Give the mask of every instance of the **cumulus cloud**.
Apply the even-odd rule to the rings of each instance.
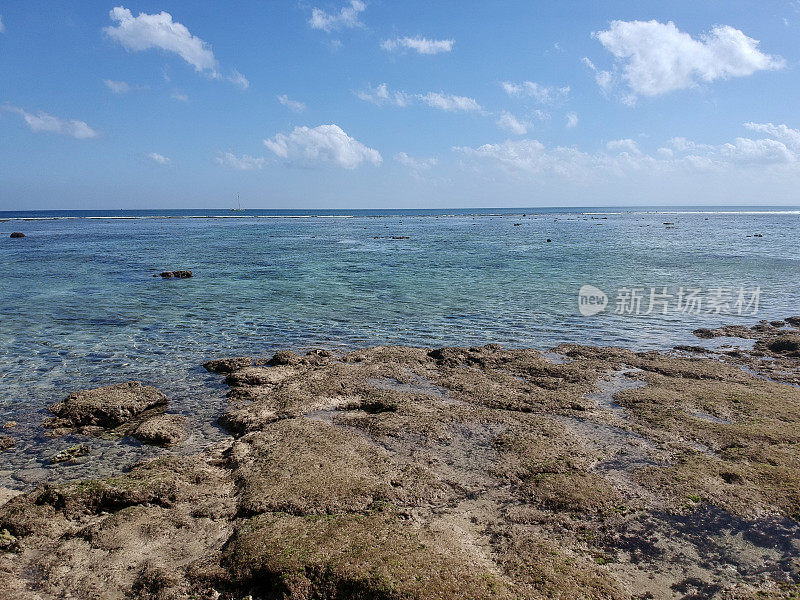
[[[747,123],[746,128],[773,136],[759,139],[737,137],[733,141],[717,145],[700,143],[682,138],[673,138],[653,154],[645,153],[633,139],[610,140],[602,150],[595,152],[586,152],[573,147],[547,147],[537,139],[508,140],[497,144],[487,144],[477,147],[454,147],[455,151],[462,153],[479,164],[496,166],[510,173],[563,176],[580,180],[594,177],[623,176],[634,172],[645,173],[703,172],[736,173],[749,168],[761,173],[765,168],[778,169],[791,169],[800,174],[800,146],[796,145],[800,131],[783,125]]]
[[[423,95],[417,95],[418,99],[429,106],[440,110],[449,111],[477,111],[481,110],[481,106],[474,99],[467,97],[441,93],[431,92]]]
[[[516,135],[523,135],[527,133],[530,124],[519,120],[512,114],[508,112],[503,112],[496,123],[500,128]]]
[[[525,81],[521,83],[504,82],[501,84],[506,93],[510,96],[519,97],[529,97],[542,104],[550,104],[567,98],[569,94],[570,90],[569,86],[556,87],[552,86],[546,86],[530,81]]]
[[[198,37],[191,34],[187,27],[173,19],[170,13],[164,12],[153,14],[140,13],[135,18],[129,9],[119,6],[110,11],[109,16],[115,24],[104,28],[104,33],[111,39],[119,43],[128,50],[135,52],[156,49],[177,54],[197,71],[220,79],[219,65],[210,45]],[[245,76],[235,70],[230,75],[223,78],[246,90],[250,84]]]
[[[127,82],[104,79],[103,81],[110,91],[115,94],[125,94],[131,90],[131,86]]]
[[[237,170],[241,171],[260,170],[267,164],[267,160],[262,157],[253,157],[245,154],[238,156],[230,152],[225,152],[216,158],[216,162],[221,165]]]
[[[429,169],[436,165],[439,161],[435,158],[420,159],[409,156],[406,152],[401,152],[394,155],[394,160],[404,166],[416,171],[420,171]]]
[[[158,153],[153,152],[146,154],[147,158],[148,158],[157,163],[163,165],[169,164],[172,161],[167,157]]]
[[[277,96],[279,102],[293,112],[298,113],[305,111],[306,105],[302,102],[289,99],[287,94]]]
[[[566,128],[573,128],[577,126],[579,121],[578,115],[573,112],[566,114]]]
[[[380,46],[387,51],[412,50],[420,54],[428,55],[432,55],[451,51],[455,42],[451,39],[447,40],[436,40],[419,37],[405,37],[386,40]]]
[[[104,33],[130,51],[142,51],[155,48],[177,54],[199,72],[207,71],[216,74],[218,64],[210,46],[200,38],[192,35],[184,25],[174,21],[169,13],[150,14],[142,13],[134,17],[129,9],[119,6],[110,10],[110,17],[117,25],[104,28]]]
[[[786,125],[774,125],[770,123],[761,124],[752,122],[749,122],[744,125],[749,130],[767,134],[784,143],[795,152],[800,153],[800,130],[788,128]]]
[[[758,49],[759,41],[746,36],[743,32],[730,26],[718,25],[696,39],[678,29],[673,22],[662,23],[653,21],[613,21],[608,29],[592,34],[615,58],[615,73],[598,69],[587,58],[583,61],[594,70],[598,84],[607,90],[619,76],[628,87],[632,96],[656,96],[675,90],[690,88],[719,79],[748,76],[758,71],[779,69],[785,66],[784,58],[763,53]]]
[[[351,0],[349,4],[341,8],[338,13],[329,13],[319,8],[313,8],[311,18],[308,23],[312,28],[329,32],[344,28],[350,28],[363,27],[363,23],[359,20],[359,16],[366,8],[366,4],[360,0]]]
[[[30,130],[37,133],[42,132],[47,132],[70,136],[79,139],[88,139],[98,137],[99,133],[83,121],[75,120],[64,120],[44,112],[30,113],[21,108],[9,105],[4,105],[3,110],[21,115]]]
[[[309,166],[329,164],[348,169],[354,169],[366,162],[377,166],[383,162],[379,151],[368,147],[346,134],[340,127],[332,123],[312,128],[306,127],[297,127],[289,134],[278,134],[272,138],[264,141],[265,146],[277,156],[291,163]]]

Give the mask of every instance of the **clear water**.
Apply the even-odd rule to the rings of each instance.
[[[75,439],[46,440],[40,429],[46,406],[74,390],[134,379],[160,387],[171,399],[171,410],[192,416],[192,437],[179,451],[188,451],[221,436],[212,423],[224,404],[224,385],[199,367],[206,359],[234,355],[268,355],[279,349],[348,348],[381,344],[468,345],[496,342],[508,346],[545,349],[561,342],[621,345],[637,349],[667,348],[680,343],[699,343],[690,333],[697,327],[780,318],[800,313],[800,211],[783,209],[716,209],[703,210],[572,209],[403,211],[203,211],[0,213],[0,423],[13,419],[21,425],[5,431],[17,438],[17,448],[0,456],[0,486],[93,474],[156,451],[126,440],[123,444],[93,440],[97,450],[79,465],[50,467],[46,458]],[[613,311],[614,293],[623,286],[762,288],[758,316],[687,314],[616,315]],[[578,313],[577,289],[591,283],[610,294],[612,304],[600,315],[585,318]],[[191,269],[196,277],[186,280],[161,280],[152,274],[171,269]],[[25,239],[8,239],[10,231],[24,231]]]

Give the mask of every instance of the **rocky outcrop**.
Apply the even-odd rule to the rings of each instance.
[[[13,598],[59,597],[239,600],[243,598],[400,599],[601,598],[605,600],[644,598],[788,598],[800,582],[796,542],[800,535],[800,389],[765,379],[764,371],[748,372],[726,355],[644,352],[569,344],[554,349],[565,360],[557,362],[534,350],[504,349],[497,345],[463,348],[374,347],[341,354],[280,352],[268,361],[227,361],[223,367],[231,405],[221,420],[233,432],[231,437],[200,456],[163,458],[139,465],[117,477],[43,487],[13,499],[0,509],[0,588]],[[761,323],[747,332],[766,355],[775,341],[793,331]],[[800,360],[785,352],[773,361],[800,372]]]
[[[192,271],[186,270],[178,270],[174,271],[166,271],[156,275],[152,275],[155,277],[159,276],[166,279],[179,278],[189,278],[193,277]]]
[[[186,434],[186,428],[188,421],[187,417],[175,414],[161,414],[146,419],[133,430],[132,436],[137,439],[146,444],[162,446],[172,446],[178,443],[184,439]]]
[[[10,234],[10,238],[22,238],[26,237],[24,233],[20,232],[13,232]]]
[[[168,401],[166,396],[156,388],[133,381],[81,391],[68,395],[63,401],[50,405],[49,410],[56,416],[46,422],[46,426],[54,429],[81,430],[96,428],[103,429],[113,429],[127,424],[147,410],[166,407]]]

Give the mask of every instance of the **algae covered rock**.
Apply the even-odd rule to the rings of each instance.
[[[132,436],[146,444],[164,446],[171,446],[176,444],[183,440],[186,434],[187,417],[175,414],[161,414],[149,418],[143,421],[133,432]]]
[[[168,398],[155,387],[143,385],[139,382],[130,382],[84,390],[71,394],[62,401],[51,405],[48,409],[56,416],[45,424],[49,427],[74,428],[90,427],[116,428],[130,421],[148,409],[166,406]]]

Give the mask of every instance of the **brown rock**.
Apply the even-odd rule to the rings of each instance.
[[[63,401],[54,404],[48,408],[57,417],[45,424],[49,427],[59,427],[78,428],[88,426],[96,426],[104,428],[115,428],[128,422],[146,410],[167,405],[167,397],[156,388],[133,381],[125,383],[84,390],[71,394]]]
[[[186,425],[188,420],[185,416],[174,414],[162,414],[144,420],[134,431],[133,436],[137,439],[146,444],[164,446],[171,446],[176,444],[184,439],[186,432]]]
[[[15,440],[12,436],[4,435],[0,435],[0,452],[13,448],[15,445]]]
[[[11,238],[22,238],[26,237],[24,233],[20,232],[12,232],[10,235]]]

